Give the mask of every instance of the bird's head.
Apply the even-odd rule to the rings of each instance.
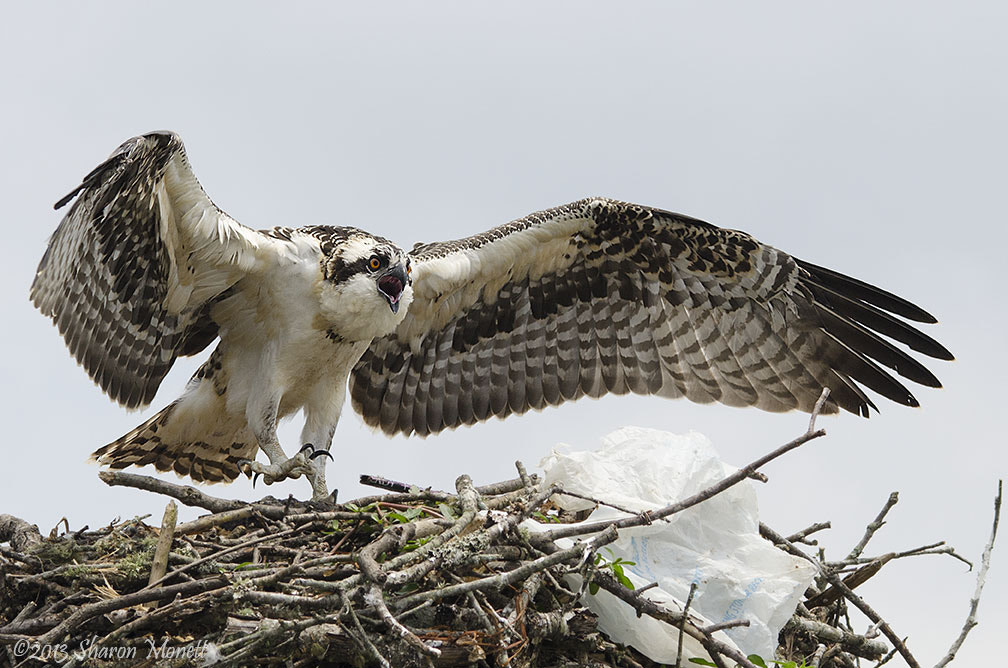
[[[323,278],[320,298],[322,315],[332,330],[347,340],[362,341],[383,336],[392,332],[404,318],[413,297],[410,259],[404,251],[389,241],[352,228],[331,228],[343,231],[344,238],[321,243],[323,254]]]

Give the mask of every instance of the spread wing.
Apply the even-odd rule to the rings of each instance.
[[[213,205],[193,175],[178,135],[159,131],[130,139],[83,179],[81,184],[56,204],[57,209],[76,199],[50,240],[31,288],[31,302],[56,323],[75,358],[110,397],[131,408],[148,404],[177,356],[196,353],[216,337],[217,329],[208,316],[207,305],[270,254],[282,252],[282,243],[243,226]]]
[[[770,411],[811,410],[825,386],[831,390],[827,411],[842,409],[866,416],[873,405],[863,387],[903,405],[916,406],[916,399],[893,374],[927,386],[940,387],[934,375],[889,338],[931,357],[953,359],[944,347],[903,320],[935,323],[934,317],[905,300],[867,284],[792,257],[747,235],[669,212],[603,199],[589,199],[535,214],[467,239],[416,246],[413,251],[414,301],[397,332],[374,342],[352,372],[351,393],[354,407],[369,424],[389,433],[425,434],[588,396],[630,392],[762,408]]]

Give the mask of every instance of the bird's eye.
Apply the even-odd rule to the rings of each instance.
[[[382,265],[382,260],[377,256],[372,256],[369,261],[369,266],[372,271],[380,269]]]

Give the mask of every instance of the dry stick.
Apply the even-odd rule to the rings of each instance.
[[[389,662],[381,655],[376,646],[372,643],[360,622],[347,595],[342,591],[338,594],[342,602],[343,608],[340,613],[341,618],[344,610],[350,617],[356,633],[348,633],[365,651],[373,660],[377,662],[384,668],[391,668]]]
[[[825,430],[814,430],[816,420],[829,394],[829,389],[824,389],[812,412],[808,430],[801,436],[754,461],[706,489],[688,498],[660,509],[635,516],[613,521],[602,521],[572,525],[542,532],[536,536],[538,541],[551,541],[561,538],[576,536],[603,530],[610,526],[614,526],[619,529],[644,525],[682,511],[709,499],[747,478],[754,471],[768,463],[807,442],[825,435]]]
[[[577,498],[595,503],[598,505],[608,507],[632,516],[638,516],[642,514],[640,512],[631,510],[612,503],[607,502],[588,495],[583,494],[565,489],[561,489],[559,494]]]
[[[191,562],[181,567],[176,569],[155,581],[147,585],[142,591],[147,590],[160,584],[163,582],[196,566],[211,560],[239,550],[244,549],[267,541],[275,540],[294,533],[301,531],[310,525],[305,523],[304,525],[274,534],[258,537],[221,550]]]
[[[826,651],[826,647],[825,644],[820,643],[814,653],[811,660],[810,664],[810,668],[819,668],[821,661],[822,661]]]
[[[760,527],[760,533],[790,553],[812,563],[820,575],[836,588],[877,626],[899,652],[910,668],[920,668],[918,663],[903,641],[892,629],[887,622],[858,595],[845,585],[838,575],[825,569],[819,561],[807,555],[784,537],[777,533],[761,522]]]
[[[323,617],[296,621],[282,620],[272,620],[272,624],[263,624],[259,630],[224,645],[218,648],[222,655],[225,653],[225,648],[230,649],[243,645],[233,654],[220,659],[220,665],[224,666],[233,665],[248,665],[245,661],[251,656],[254,651],[265,642],[280,636],[287,632],[296,633],[329,618]]]
[[[166,506],[159,535],[152,560],[148,586],[158,581],[165,575],[167,568],[169,555],[176,527],[178,507],[174,501],[170,501]]]
[[[91,603],[80,608],[38,639],[40,646],[51,645],[61,640],[69,630],[79,628],[85,622],[93,617],[154,600],[169,600],[178,595],[187,595],[221,587],[227,584],[227,579],[222,576],[215,576],[161,588],[140,590],[134,593]]]
[[[879,572],[881,568],[893,558],[893,553],[878,558],[859,568],[843,579],[843,583],[852,590],[858,587]],[[842,595],[838,588],[831,586],[805,602],[806,606],[810,609],[829,605],[839,599]]]
[[[592,553],[600,547],[615,541],[618,536],[616,528],[612,526],[585,543],[578,543],[571,547],[536,559],[507,572],[483,578],[410,595],[396,601],[395,608],[401,610],[429,599],[442,599],[446,597],[464,594],[468,592],[493,588],[497,589],[522,581],[532,574],[559,563],[571,560],[579,556]]]
[[[94,646],[103,646],[128,635],[138,629],[151,624],[175,613],[186,610],[191,608],[195,610],[203,609],[206,605],[205,601],[211,600],[216,596],[222,594],[228,590],[227,586],[205,592],[189,598],[179,598],[166,605],[146,613],[118,627],[96,642]]]
[[[882,642],[869,639],[865,636],[861,636],[835,627],[814,619],[809,619],[793,616],[784,626],[783,631],[800,631],[808,634],[820,641],[838,645],[845,651],[863,658],[875,660],[885,655],[889,648]]]
[[[898,501],[898,492],[894,491],[889,496],[883,508],[872,522],[867,525],[865,534],[848,555],[845,559],[854,559],[860,556],[869,541],[877,530],[884,525],[884,518],[890,510]]]
[[[386,625],[408,644],[429,657],[437,658],[441,657],[441,650],[430,646],[425,643],[395,618],[389,610],[384,600],[384,596],[381,588],[378,584],[373,582],[368,592],[365,596],[365,601],[372,605]]]
[[[683,637],[685,634],[685,625],[688,614],[696,589],[697,582],[691,582],[688,596],[682,614],[682,620],[679,626],[679,635],[677,645],[677,650],[675,668],[681,668]]]
[[[721,631],[733,628],[750,626],[750,620],[746,619],[737,619],[711,624],[700,628],[701,632],[709,635]]]
[[[347,502],[362,506],[377,502],[404,503],[429,500],[440,502],[447,502],[453,500],[456,496],[446,492],[426,489],[415,493],[392,493],[384,495],[375,495],[358,498]],[[521,479],[512,479],[488,485],[473,487],[479,496],[495,496],[519,491],[524,488]],[[529,479],[534,483],[538,481],[538,475],[532,474]]]
[[[0,514],[0,543],[9,541],[12,550],[17,553],[23,552],[32,546],[41,542],[42,540],[38,527],[9,514]]]
[[[459,518],[448,528],[417,549],[393,558],[383,564],[382,568],[388,575],[389,584],[398,586],[423,575],[433,569],[436,563],[436,552],[459,535],[475,519],[479,503],[479,496],[472,484],[471,478],[464,474],[457,478],[456,483],[459,501],[463,511]],[[396,572],[392,572],[407,566],[412,567]]]
[[[532,487],[533,485],[532,479],[530,478],[524,465],[520,460],[515,460],[515,467],[519,474],[519,478],[522,482],[523,486],[526,488]]]
[[[946,554],[966,564],[972,570],[973,566],[971,562],[955,552],[954,548],[950,546],[945,546],[945,540],[933,543],[908,550],[883,555],[879,557],[846,559],[839,561],[825,561],[825,565],[831,568],[841,568],[869,564],[883,558],[890,559],[896,559],[914,556],[935,555]]]
[[[937,663],[935,668],[942,668],[954,659],[969,632],[978,624],[976,617],[981,593],[984,585],[998,528],[1002,496],[1002,481],[999,479],[997,493],[994,500],[994,516],[992,526],[991,535],[982,554],[980,566],[977,575],[977,585],[973,596],[970,601],[969,614],[960,634],[953,643],[947,654]]]
[[[822,530],[831,528],[831,522],[828,521],[816,523],[792,535],[787,537],[790,542],[801,542],[813,545],[816,544],[815,541],[806,541],[807,537],[812,534]]]
[[[110,486],[125,486],[153,492],[173,497],[185,505],[203,508],[215,513],[249,507],[272,519],[282,519],[286,513],[283,506],[258,503],[249,504],[243,501],[226,499],[210,496],[191,486],[179,485],[148,476],[117,471],[101,470],[98,474],[101,480]]]
[[[206,515],[190,522],[180,524],[175,527],[175,534],[180,535],[195,534],[200,533],[215,526],[245,519],[255,514],[256,510],[251,506],[246,506],[241,508],[219,512],[210,515]]]

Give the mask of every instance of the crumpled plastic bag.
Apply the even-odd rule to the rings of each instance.
[[[698,505],[647,526],[621,529],[619,539],[602,550],[603,558],[636,562],[623,569],[636,588],[655,582],[659,584],[643,596],[681,612],[692,582],[698,584],[689,611],[712,623],[748,618],[750,626],[732,628],[722,632],[746,655],[757,654],[769,660],[775,653],[779,631],[791,616],[814,577],[814,566],[779,550],[758,535],[759,520],[755,490],[750,481],[744,481]],[[596,451],[566,451],[562,444],[541,462],[545,484],[559,483],[566,489],[636,512],[655,510],[697,493],[737,470],[720,460],[707,437],[695,432],[684,435],[627,426],[606,436]],[[675,662],[679,630],[646,616],[639,618],[631,607],[602,589],[593,596],[585,592],[585,603],[599,618],[599,627],[615,641],[632,646],[659,663]],[[571,511],[591,509],[594,502],[559,494],[553,501]],[[708,657],[699,643],[687,635],[684,639],[684,657]],[[600,505],[586,522],[627,516],[623,512]],[[526,523],[529,529],[547,530],[548,525]]]

